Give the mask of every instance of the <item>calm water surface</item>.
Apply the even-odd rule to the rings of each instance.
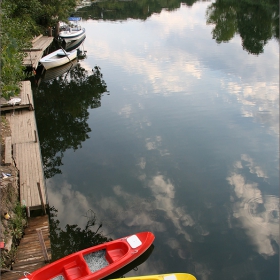
[[[79,61],[78,69],[86,69],[92,74],[95,66],[99,67],[104,90],[96,97],[97,106],[84,106],[83,127],[75,103],[91,94],[91,86],[79,91],[75,88],[61,99],[62,86],[53,87],[52,81],[42,82],[38,88],[36,106],[37,119],[44,162],[53,162],[47,181],[49,203],[55,207],[62,228],[67,224],[76,224],[83,228],[87,220],[86,213],[90,209],[96,214],[97,224],[102,223],[102,232],[106,237],[117,238],[141,231],[151,231],[156,235],[153,252],[147,260],[124,276],[180,272],[194,273],[198,280],[216,279],[278,279],[279,243],[279,45],[276,39],[267,40],[261,49],[252,38],[252,45],[244,40],[238,32],[233,32],[229,40],[215,38],[215,23],[211,22],[209,12],[215,18],[214,2],[197,2],[191,5],[180,4],[175,8],[163,8],[153,12],[151,6],[145,6],[148,15],[146,19],[128,14],[124,19],[111,7],[103,7],[95,13],[89,7],[81,25],[86,28],[86,38],[81,46],[86,52],[86,57]],[[69,115],[60,121],[45,121],[44,116],[48,110],[53,116],[63,114],[67,111]],[[66,106],[66,99],[73,100],[72,108]],[[43,102],[51,105],[48,109],[41,110]],[[63,76],[63,81],[71,81],[68,74]],[[70,114],[73,119],[72,126],[68,122]],[[53,160],[59,154],[60,161]],[[46,96],[40,100],[40,93]]]

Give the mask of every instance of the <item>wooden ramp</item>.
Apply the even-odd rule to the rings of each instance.
[[[25,66],[27,68],[37,69],[39,62],[39,61],[43,56],[45,50],[50,46],[53,41],[54,37],[50,37],[41,35],[32,40],[32,48],[22,50],[26,52],[26,55],[23,62],[23,66]]]
[[[24,237],[21,239],[20,244],[17,249],[15,263],[13,264],[12,271],[3,273],[1,276],[1,280],[16,280],[24,276],[24,272],[32,272],[46,265],[51,259],[51,245],[49,235],[49,219],[48,215],[44,215],[33,218],[29,218],[28,222],[28,226],[25,230]]]
[[[11,133],[11,140],[10,140],[12,152],[11,152],[13,161],[19,172],[20,196],[21,204],[26,206],[29,211],[38,209],[42,209],[45,213],[45,208],[48,203],[47,199],[44,175],[43,170],[43,166],[37,130],[35,115],[34,110],[15,110],[6,112],[6,117],[10,123]],[[22,92],[26,90],[31,93],[31,87],[30,82],[22,87]],[[32,94],[30,94],[30,100],[33,107],[33,101]],[[22,95],[26,95],[26,93],[21,93]],[[6,147],[7,151],[10,147]]]

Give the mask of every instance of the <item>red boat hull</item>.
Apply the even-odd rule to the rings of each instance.
[[[155,238],[152,232],[142,232],[109,242],[85,249],[67,256],[41,268],[20,279],[31,280],[98,280],[107,276],[117,271],[137,258],[145,252],[152,244]]]

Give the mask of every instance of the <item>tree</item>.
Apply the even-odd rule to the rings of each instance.
[[[60,21],[67,21],[68,17],[74,12],[76,5],[76,0],[59,0],[61,1],[53,0],[38,0],[43,9],[44,13],[41,13],[37,20],[36,19],[37,24],[41,25],[45,27],[52,26],[56,26],[56,24]]]
[[[9,0],[2,0],[0,16],[1,31],[1,94],[4,98],[8,99],[12,96],[18,95],[20,91],[20,82],[26,78],[25,68],[22,64],[25,53],[21,50],[31,47],[31,38],[45,32],[46,28],[55,24],[61,20],[65,20],[74,10],[76,4],[75,0],[62,0],[58,1],[54,0],[19,0],[15,1]]]
[[[15,16],[17,8],[17,5],[7,0],[3,0],[1,4],[1,50],[1,92],[3,97],[7,99],[11,96],[18,95],[20,91],[19,82],[25,78],[24,72],[24,68],[22,65],[24,54],[21,50],[26,47],[31,46],[29,42],[31,37],[30,29],[31,31],[33,24],[29,19],[22,21],[20,17]]]

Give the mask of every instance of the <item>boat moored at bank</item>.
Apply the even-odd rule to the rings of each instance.
[[[60,32],[59,33],[59,38],[67,43],[77,40],[81,38],[85,35],[85,28],[81,27],[80,23],[78,22],[82,19],[78,17],[72,17],[67,20],[69,20],[69,24],[64,24],[62,27]]]
[[[51,68],[53,68],[64,65],[73,60],[77,57],[77,50],[75,49],[71,51],[68,51],[68,52],[63,49],[59,49],[47,55],[40,59],[40,62],[44,67],[47,70]]]
[[[132,235],[85,249],[67,256],[41,268],[29,274],[25,274],[25,278],[20,278],[23,280],[89,280],[98,280],[108,276],[113,273],[122,268],[143,254],[152,244],[155,238],[153,233],[149,232],[141,232]]]

